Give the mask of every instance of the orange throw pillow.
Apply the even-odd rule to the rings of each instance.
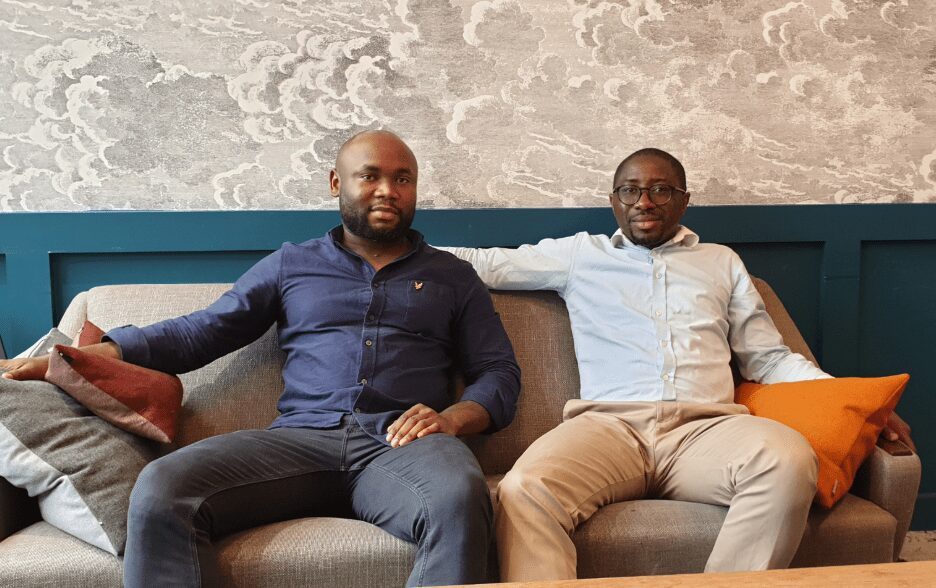
[[[817,455],[819,461],[817,502],[829,509],[847,493],[861,464],[871,452],[889,416],[896,406],[909,379],[908,373],[893,376],[876,378],[836,378],[765,385],[744,382],[735,391],[735,401],[746,406],[753,415],[778,421],[801,433],[810,443]]]

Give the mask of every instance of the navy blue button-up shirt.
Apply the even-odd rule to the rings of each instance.
[[[382,442],[388,426],[405,410],[420,402],[439,412],[454,403],[450,383],[454,368],[461,372],[467,384],[461,399],[477,402],[490,413],[492,431],[505,427],[513,419],[519,390],[519,371],[511,346],[486,289],[469,263],[427,245],[418,231],[409,232],[414,249],[378,271],[340,243],[342,227],[335,228],[324,237],[299,244],[287,243],[252,267],[228,291],[206,309],[141,328],[129,326],[111,330],[106,336],[119,345],[125,361],[170,373],[192,371],[260,337],[276,321],[279,343],[286,355],[283,370],[284,389],[278,404],[280,415],[270,427],[336,427],[343,415],[353,414],[364,430]]]

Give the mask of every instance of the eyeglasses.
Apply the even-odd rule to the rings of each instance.
[[[622,185],[615,188],[612,192],[619,200],[622,204],[630,206],[636,204],[640,199],[642,192],[646,191],[651,202],[656,205],[663,205],[670,201],[673,196],[674,192],[686,193],[686,191],[675,187],[663,184],[656,184],[646,188],[642,188],[632,185]]]

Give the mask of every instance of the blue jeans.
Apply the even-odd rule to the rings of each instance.
[[[458,438],[436,433],[399,448],[391,448],[364,433],[353,419],[347,416],[339,427],[331,429],[286,428],[242,431],[211,437],[178,450],[151,463],[141,472],[131,496],[123,578],[127,587],[182,586],[213,586],[221,583],[212,541],[232,532],[277,521],[310,516],[334,516],[361,519],[417,546],[416,560],[407,585],[436,585],[487,582],[488,556],[492,533],[492,509],[484,477],[474,456]]]

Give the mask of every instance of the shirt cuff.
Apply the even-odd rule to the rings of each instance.
[[[509,424],[503,411],[502,404],[498,399],[496,394],[487,394],[479,390],[472,390],[469,386],[464,392],[459,401],[472,401],[479,405],[487,411],[491,420],[491,423],[487,430],[483,431],[484,434],[489,434],[500,430]]]
[[[140,328],[130,325],[126,326],[118,327],[107,332],[102,339],[102,342],[111,341],[119,346],[122,360],[132,364],[147,367],[150,362],[150,353],[148,343]]]

